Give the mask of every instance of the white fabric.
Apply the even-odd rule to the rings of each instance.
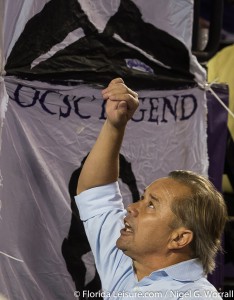
[[[144,21],[148,22],[167,32],[178,39],[186,45],[189,51],[191,49],[193,26],[193,0],[182,0],[178,1],[170,0],[157,1],[157,3],[153,0],[147,0],[147,5],[145,5],[145,0],[132,0],[140,9],[143,15]],[[43,0],[39,1],[35,0],[18,0],[13,6],[11,0],[5,0],[5,12],[4,27],[8,29],[4,33],[4,54],[7,59],[15,43],[23,30],[25,25],[30,18],[41,10],[48,0]],[[94,1],[78,0],[82,8],[88,16],[89,20],[95,25],[101,33],[104,29],[106,24],[111,16],[117,11],[120,0],[102,0]],[[197,81],[203,83],[206,77],[206,72],[199,64],[194,56],[190,52],[190,71],[194,74]],[[60,48],[60,44],[56,49],[56,47],[50,52],[44,55],[48,58],[64,47]],[[71,39],[67,38],[67,47],[70,43]],[[141,48],[137,50],[141,53]]]
[[[0,255],[0,293],[9,299],[40,300],[74,299],[75,287],[61,253],[61,245],[69,230],[71,217],[70,200],[68,185],[72,172],[80,166],[81,161],[90,150],[104,121],[104,110],[100,89],[89,86],[68,87],[54,86],[39,82],[29,82],[7,77],[0,81],[0,121],[4,126],[2,130],[2,145],[0,162],[3,184],[0,188],[0,252],[8,255]],[[132,165],[139,193],[153,180],[164,175],[174,169],[190,169],[206,175],[208,166],[206,138],[206,107],[205,92],[195,87],[195,89],[176,91],[139,91],[140,105],[138,112],[129,124],[121,152]],[[155,4],[153,0],[147,0],[147,7],[144,0],[133,0],[141,9],[145,21],[151,23],[173,35],[190,47],[192,27],[192,0],[173,1],[169,0],[157,1],[157,15],[152,14],[151,6]],[[3,27],[4,47],[1,43],[2,61],[6,60],[28,21],[44,7],[48,0],[4,0],[4,14]],[[91,20],[101,33],[110,15],[114,14],[118,6],[119,0],[87,1],[79,0]],[[58,44],[47,53],[34,60],[33,67],[39,62],[48,58],[83,35],[79,30],[72,35],[68,35],[62,43]],[[95,276],[92,266],[92,258],[89,253],[83,256],[83,260],[89,268],[85,278],[86,284]],[[196,60],[192,58],[191,67],[200,82],[205,75]],[[120,185],[127,206],[132,200],[129,191],[125,184]],[[186,119],[194,109],[195,101],[198,106],[192,116]],[[3,61],[0,70],[4,69]],[[172,106],[164,106],[165,102]],[[16,257],[17,261],[8,256]]]
[[[3,38],[4,26],[3,28],[4,20],[4,4],[3,0],[0,0],[0,156],[1,154],[2,135],[3,121],[4,123],[5,114],[7,109],[8,97],[5,87],[4,78],[3,79],[4,69],[4,60],[5,62],[4,55],[4,46],[3,48],[4,42]],[[0,169],[0,187],[2,184],[1,167]],[[0,199],[0,214],[1,212],[1,197]]]
[[[2,129],[5,116],[7,109],[8,99],[8,95],[6,91],[5,84],[3,79],[4,78],[0,76],[0,155],[1,153],[1,145]]]
[[[147,6],[145,0],[132,0],[140,9],[143,15],[143,20],[148,23],[150,23],[161,29],[166,31],[186,44],[190,49],[191,45],[191,35],[193,23],[193,0],[187,0],[173,1],[175,0],[159,1],[156,5],[155,0],[147,0]],[[94,1],[86,0],[79,0],[82,8],[88,15],[90,21],[102,32],[111,16],[117,12],[121,0],[98,0]],[[155,8],[157,4],[157,8]]]
[[[5,4],[4,11],[4,50],[5,58],[7,59],[15,43],[19,37],[23,30],[28,20],[34,15],[40,11],[49,0],[39,0],[41,1],[33,0],[19,0],[15,1],[9,0],[4,0],[4,6]]]
[[[33,299],[62,299],[66,294],[66,299],[72,299],[75,288],[65,265],[61,252],[61,245],[63,240],[67,235],[71,219],[70,200],[68,192],[68,183],[72,172],[80,166],[81,161],[91,148],[104,120],[100,119],[103,113],[102,101],[100,90],[85,86],[74,88],[51,87],[34,82],[32,87],[26,86],[20,90],[18,102],[14,101],[18,82],[8,81],[6,85],[10,100],[3,130],[3,138],[1,164],[3,179],[3,186],[0,191],[0,197],[3,201],[2,206],[2,216],[0,230],[1,245],[0,250],[24,261],[23,263],[0,256],[1,264],[0,291],[12,299],[30,299],[33,292]],[[143,121],[137,122],[131,121],[126,132],[126,137],[123,144],[122,153],[132,166],[140,193],[154,179],[165,175],[173,169],[190,169],[205,174],[208,166],[206,147],[206,115],[204,92],[198,89],[177,91],[139,91],[140,105],[138,112],[134,118]],[[182,111],[182,98],[189,94],[196,98],[198,106],[193,116],[187,120],[180,120]],[[168,108],[163,116],[163,103],[167,97],[173,107],[178,98],[176,120]],[[189,95],[184,102],[187,116],[193,111],[194,105]],[[68,107],[63,101],[67,95],[72,109],[68,118],[61,117],[61,113],[67,113]],[[121,187],[127,204],[132,201],[127,187],[123,183]],[[38,99],[49,90],[43,104],[53,115],[43,109]],[[37,91],[40,93],[35,105],[29,106]],[[74,112],[75,103],[78,99],[79,115]],[[6,278],[11,278],[10,283]]]
[[[155,11],[155,0],[147,0],[147,6],[144,0],[134,0],[135,3],[141,7],[141,13],[142,11],[144,21],[152,24],[161,29],[166,31],[183,42],[189,48],[191,48],[193,24],[193,0],[184,0],[176,1],[172,0],[164,1],[157,1],[157,8]]]
[[[4,67],[4,56],[3,52],[4,54],[3,47],[3,28],[4,12],[4,4],[3,0],[0,0],[0,76],[2,76]]]

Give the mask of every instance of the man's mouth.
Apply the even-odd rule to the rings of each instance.
[[[124,226],[123,230],[124,232],[129,233],[133,233],[133,230],[130,224],[125,220],[124,221],[125,228]]]

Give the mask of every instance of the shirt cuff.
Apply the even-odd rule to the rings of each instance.
[[[122,198],[119,188],[118,182],[114,182],[109,184],[89,189],[82,192],[79,195],[75,196],[75,201],[77,206],[79,210],[81,221],[85,221],[93,217],[107,212],[111,210],[119,210],[123,211],[124,209]]]

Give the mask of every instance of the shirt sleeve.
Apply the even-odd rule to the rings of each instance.
[[[78,207],[80,213],[81,221],[85,221],[91,218],[104,213],[110,210],[116,210],[119,212],[123,212],[124,210],[121,193],[120,192],[118,182],[115,182],[110,184],[93,188],[86,190],[74,198]]]
[[[102,282],[103,289],[110,291],[113,286],[126,275],[132,267],[132,263],[130,258],[123,254],[123,252],[116,247],[116,241],[120,235],[120,231],[123,227],[123,220],[126,213],[123,206],[122,197],[119,188],[118,183],[116,182],[107,185],[93,188],[85,191],[76,196],[75,200],[79,210],[81,219],[83,221],[85,229],[95,260],[96,266]]]

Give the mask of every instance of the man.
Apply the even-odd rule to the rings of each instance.
[[[150,184],[145,190],[140,200],[128,206],[126,218],[117,182],[119,152],[127,123],[131,118],[138,106],[138,99],[137,94],[126,86],[122,79],[118,78],[111,81],[108,87],[103,90],[103,98],[107,100],[106,107],[107,119],[94,146],[87,159],[82,170],[78,183],[76,200],[95,259],[96,264],[102,283],[103,290],[102,297],[117,299],[150,299],[154,298],[173,299],[221,299],[219,294],[206,278],[206,274],[214,269],[214,255],[220,247],[220,241],[226,218],[226,208],[221,196],[208,180],[191,172],[181,171],[171,172],[168,177],[159,179]]]

